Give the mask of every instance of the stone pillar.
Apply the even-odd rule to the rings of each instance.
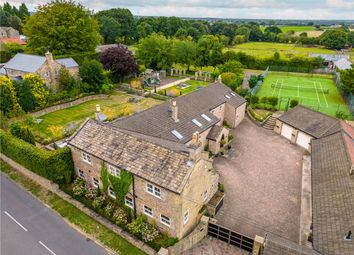
[[[257,235],[256,234],[254,241],[252,252],[252,255],[261,255],[263,250],[263,246],[265,241],[264,238]]]
[[[282,122],[278,120],[276,120],[276,123],[274,128],[274,132],[278,134],[281,134],[282,124]]]
[[[170,73],[171,76],[173,76],[173,68],[171,68]]]
[[[293,131],[291,137],[291,143],[295,144],[296,142],[296,141],[298,134],[299,131],[297,129],[293,129]]]
[[[196,70],[195,75],[195,80],[198,80],[198,72]]]

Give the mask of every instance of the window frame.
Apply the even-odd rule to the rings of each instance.
[[[206,202],[208,198],[208,192],[206,189],[203,193],[203,202]]]
[[[116,199],[116,195],[115,192],[111,186],[108,188],[108,195],[112,198]]]
[[[106,165],[108,170],[110,174],[116,177],[119,177],[120,179],[120,169],[112,165],[107,163]],[[114,172],[116,173],[113,173]]]
[[[183,215],[183,225],[185,225],[189,222],[189,218],[190,214],[189,209],[188,210],[187,209]],[[186,216],[187,214],[187,218]]]
[[[99,188],[99,180],[94,177],[92,177],[92,183],[95,188]],[[97,185],[96,186],[95,179],[97,181]]]
[[[125,205],[130,208],[133,208],[134,207],[134,203],[133,198],[131,198],[127,196],[125,196],[124,202],[125,200]]]
[[[162,214],[160,214],[160,222],[165,225],[169,227],[171,226],[171,219],[168,217]],[[164,222],[163,219],[164,217],[166,221],[168,221],[168,223]],[[167,218],[168,220],[166,220]]]
[[[79,168],[78,169],[78,176],[83,179],[85,179],[85,175],[84,171]]]
[[[153,218],[153,209],[145,205],[143,205],[143,210],[144,214],[152,218]],[[146,212],[149,211],[151,212]],[[149,210],[146,210],[147,209]]]
[[[161,188],[157,186],[150,183],[147,183],[146,188],[147,193],[148,193],[160,199],[161,199]]]
[[[89,154],[85,152],[81,152],[81,157],[82,161],[90,165],[92,165],[92,162],[91,155],[89,155]]]

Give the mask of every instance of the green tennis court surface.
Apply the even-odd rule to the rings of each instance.
[[[287,100],[296,99],[303,105],[335,117],[337,111],[341,111],[350,117],[350,112],[346,104],[340,94],[331,76],[323,75],[291,74],[293,73],[274,73],[270,72],[268,74],[256,95],[259,97],[271,96],[275,96],[279,98],[280,103],[279,108],[284,111]]]

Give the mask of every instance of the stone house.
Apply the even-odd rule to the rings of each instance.
[[[215,153],[219,153],[221,140],[227,140],[229,135],[229,129],[223,126],[224,120],[231,127],[236,127],[244,117],[246,101],[221,83],[215,83],[206,87],[171,101],[158,105],[129,117],[109,123],[103,123],[100,119],[100,108],[96,109],[96,120],[87,120],[77,132],[69,139],[68,144],[72,150],[76,174],[87,181],[91,185],[102,188],[101,172],[102,164],[106,165],[112,175],[119,175],[120,169],[124,169],[133,175],[133,182],[125,198],[125,204],[137,214],[145,214],[151,220],[156,222],[159,228],[168,231],[171,235],[181,238],[191,232],[198,222],[201,216],[199,210],[210,201],[218,190],[218,182],[219,176],[213,168],[212,161],[205,149],[206,144]],[[108,187],[108,194],[114,197],[114,191]]]
[[[15,38],[20,37],[19,31],[11,27],[0,27],[0,39],[9,38]]]
[[[38,74],[45,82],[48,88],[52,89],[54,92],[59,90],[58,78],[60,73],[61,68],[66,68],[75,78],[79,78],[78,70],[79,72],[79,66],[75,60],[71,58],[54,59],[52,54],[48,51],[45,56],[41,56],[19,53],[18,53],[10,60],[0,69],[0,75],[5,75],[12,79],[21,79],[25,74],[34,73]]]

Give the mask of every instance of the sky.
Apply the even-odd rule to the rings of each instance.
[[[354,20],[354,0],[80,0],[81,3],[90,9],[96,11],[117,7],[130,9],[133,15],[150,16],[167,16],[190,17],[236,18],[265,19],[325,19]],[[49,0],[25,0],[26,5],[33,11],[38,4],[46,3]],[[10,4],[18,6],[24,0],[7,0]]]

